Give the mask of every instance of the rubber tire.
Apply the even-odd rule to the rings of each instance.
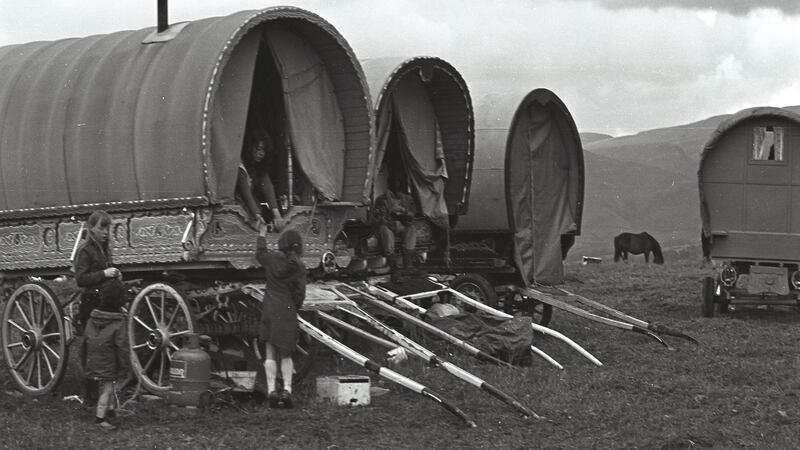
[[[534,308],[537,313],[530,315],[532,322],[542,326],[548,326],[552,318],[553,313],[553,309],[552,305],[551,305],[531,299],[527,300],[534,302]]]
[[[714,316],[715,304],[715,298],[714,294],[715,284],[713,277],[705,277],[703,281],[702,292],[702,299],[701,312],[703,317],[707,317],[709,318]]]
[[[543,326],[548,326],[552,319],[553,311],[553,306],[521,295],[519,292],[510,292],[505,295],[503,309],[508,314],[515,315],[518,313],[530,317],[531,322]]]
[[[475,273],[467,273],[458,276],[451,281],[450,286],[453,289],[471,297],[493,308],[497,309],[499,304],[498,297],[491,283],[482,275]],[[477,293],[477,295],[471,295]]]

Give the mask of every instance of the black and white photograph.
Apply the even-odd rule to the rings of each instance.
[[[290,3],[249,0],[0,0],[0,448],[485,449],[793,449],[800,445],[800,90],[800,3],[793,0],[295,0]]]

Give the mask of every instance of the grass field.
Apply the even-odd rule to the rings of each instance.
[[[160,400],[128,403],[118,431],[100,432],[91,421],[93,413],[61,398],[78,392],[78,370],[70,368],[57,394],[33,399],[17,393],[7,374],[0,371],[0,448],[102,447],[107,448],[636,448],[649,449],[710,448],[800,448],[800,347],[797,340],[800,315],[796,310],[745,309],[709,319],[700,318],[701,278],[710,271],[700,266],[699,250],[682,260],[668,259],[666,266],[648,266],[635,256],[632,264],[568,265],[566,288],[643,319],[664,323],[693,335],[702,345],[667,337],[671,350],[641,335],[611,328],[556,310],[551,327],[574,339],[605,363],[598,368],[562,343],[538,335],[536,344],[565,366],[561,372],[537,357],[529,368],[505,369],[473,361],[452,347],[434,346],[437,352],[515,396],[548,420],[524,420],[512,408],[442,372],[412,360],[398,369],[452,400],[479,425],[469,430],[441,407],[401,387],[383,382],[371,375],[373,385],[388,388],[389,392],[373,399],[371,406],[346,408],[315,402],[313,377],[295,388],[299,406],[292,410],[271,411],[256,401],[220,401],[208,410],[194,411],[164,405]],[[330,355],[320,358],[316,375],[334,373],[366,374],[365,370]]]

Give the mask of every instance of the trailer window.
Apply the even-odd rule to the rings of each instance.
[[[759,161],[783,161],[784,127],[777,127],[768,126],[764,127],[753,127],[753,146],[752,159]]]

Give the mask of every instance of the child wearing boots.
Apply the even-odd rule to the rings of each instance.
[[[269,407],[276,407],[293,408],[292,389],[292,378],[294,369],[292,355],[296,345],[298,330],[297,312],[304,302],[306,289],[306,270],[304,264],[300,258],[303,252],[303,243],[300,235],[295,229],[288,229],[280,235],[278,243],[279,252],[268,250],[265,237],[267,232],[267,226],[262,224],[257,242],[256,258],[265,270],[266,278],[266,286],[262,309],[260,332],[261,339],[266,342],[265,347],[266,358],[264,363],[268,393]],[[284,388],[280,391],[276,390],[276,381],[278,369],[282,376]]]

